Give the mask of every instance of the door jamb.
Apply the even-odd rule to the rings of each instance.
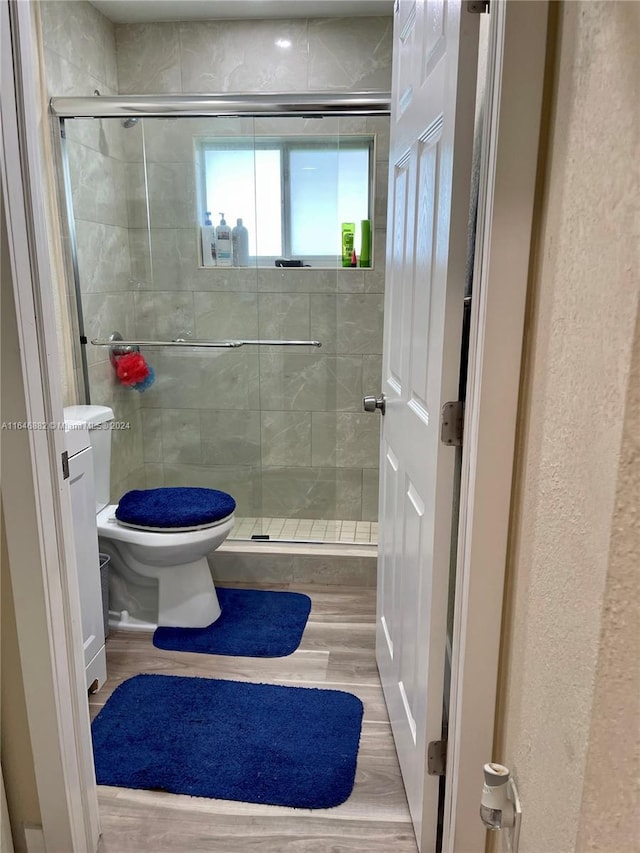
[[[486,98],[486,120],[483,132],[465,423],[453,638],[449,736],[442,849],[447,853],[476,853],[485,848],[487,834],[479,818],[483,763],[492,760],[502,617],[526,301],[528,285],[546,57],[548,1],[491,3]]]
[[[96,851],[100,831],[85,682],[79,594],[68,483],[64,481],[60,459],[64,448],[62,399],[44,198],[41,186],[41,144],[42,99],[36,70],[39,66],[32,3],[0,1],[1,76],[0,87],[2,201],[9,247],[10,280],[3,282],[3,300],[10,309],[3,318],[3,328],[17,344],[5,352],[12,381],[3,385],[3,399],[14,417],[33,426],[2,437],[12,451],[3,453],[4,497],[3,508],[20,657],[24,678],[27,723],[33,752],[34,770],[45,844],[49,850]]]

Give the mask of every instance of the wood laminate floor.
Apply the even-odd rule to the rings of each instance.
[[[101,691],[89,699],[93,718],[119,683],[140,672],[208,677],[348,690],[361,698],[365,709],[354,790],[346,803],[332,809],[306,810],[102,786],[98,787],[102,830],[100,853],[335,853],[416,853],[415,840],[375,660],[375,589],[306,586],[296,585],[295,591],[305,592],[312,597],[312,609],[299,650],[287,657],[274,659],[245,658],[171,652],[153,647],[150,634],[113,632],[107,642],[108,679]],[[288,585],[268,588],[289,589]]]

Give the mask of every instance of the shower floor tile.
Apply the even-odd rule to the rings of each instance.
[[[378,524],[373,522],[307,519],[263,518],[249,518],[237,517],[229,539],[234,540],[246,540],[256,536],[268,535],[271,540],[362,544],[378,544]]]

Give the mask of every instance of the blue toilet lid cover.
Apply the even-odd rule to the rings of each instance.
[[[225,492],[213,489],[192,487],[168,487],[154,489],[129,491],[121,498],[115,513],[116,518],[125,524],[144,527],[167,528],[193,527],[214,522],[222,519],[234,512],[236,505],[234,498]]]

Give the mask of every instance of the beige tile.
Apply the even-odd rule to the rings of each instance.
[[[292,517],[320,517],[361,518],[361,473],[358,469],[302,468],[262,468],[263,507],[279,515],[284,515]]]
[[[185,463],[197,465],[202,462],[201,444],[200,411],[191,409],[163,409],[161,415],[162,441],[162,463]]]
[[[171,23],[153,23],[149,24],[119,24],[115,29],[118,70],[119,94],[175,94],[181,92],[180,52],[179,47],[178,25]]]
[[[143,453],[145,463],[157,463],[161,464],[163,461],[163,448],[162,409],[143,409],[141,411],[141,418],[143,433]]]
[[[44,44],[79,70],[79,75],[92,75],[101,85],[116,89],[114,28],[112,23],[88,3],[79,3],[72,0],[57,0],[57,2],[45,2],[40,4]]]
[[[293,410],[304,411],[359,410],[362,404],[361,393],[362,361],[360,357],[312,355],[281,352],[260,353],[260,397],[262,409],[280,411]]]
[[[259,293],[258,301],[259,337],[265,339],[287,339],[308,340],[310,336],[309,295],[304,293],[299,294],[281,293]]]
[[[382,334],[383,300],[380,294],[356,294],[340,294],[333,296],[324,294],[311,296],[311,336],[323,342],[324,351],[348,354],[378,354],[382,352]]]
[[[195,163],[172,163],[147,163],[147,188],[149,208],[149,223],[151,228],[173,228],[178,229],[195,228],[197,224],[195,185]]]
[[[83,220],[75,220],[78,268],[82,293],[124,291],[130,290],[131,269],[128,230],[124,227]]]
[[[228,465],[232,464],[258,466],[261,464],[260,413],[256,411],[225,411],[203,410],[200,412],[201,422],[202,446],[202,461],[204,465]]]
[[[276,21],[262,20],[258,26],[252,21],[189,22],[180,24],[180,36],[182,59],[183,92],[268,92],[301,91],[307,89],[307,25],[305,20]],[[287,39],[292,43],[286,50],[277,45],[278,39]]]
[[[110,225],[128,226],[127,199],[125,164],[100,152],[71,142],[67,147],[69,162],[69,173],[75,218]]]
[[[148,291],[135,293],[135,317],[136,333],[141,339],[150,340],[166,340],[170,341],[177,338],[183,338],[187,339],[195,336],[195,321],[193,295],[185,292],[165,291],[159,292]]]
[[[299,466],[309,466],[311,462],[311,413],[294,411],[282,412],[262,411],[261,416],[261,439],[263,464],[268,467]]]
[[[355,17],[351,18],[316,19],[309,22],[309,89],[320,91],[336,90],[354,91],[390,91],[391,87],[392,19],[381,17]]]
[[[216,340],[235,339],[258,339],[258,301],[257,294],[249,293],[207,293],[195,292],[196,338]]]
[[[363,414],[340,412],[313,412],[312,417],[312,462],[313,466],[362,467],[376,467],[379,453],[379,418],[373,416],[369,413]]]
[[[378,515],[378,473],[377,469],[363,469],[362,474],[363,481],[362,486],[363,490],[362,513],[363,520],[377,521]]]

